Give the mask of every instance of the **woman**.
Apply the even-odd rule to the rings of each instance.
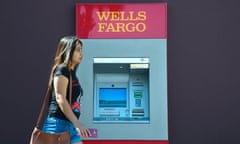
[[[81,94],[82,96],[82,89],[77,77],[76,76],[76,70],[78,66],[81,62],[83,56],[82,51],[83,44],[80,39],[73,36],[68,36],[62,38],[59,43],[56,54],[54,64],[52,68],[49,81],[49,85],[52,89],[52,94],[49,100],[48,115],[43,125],[42,131],[52,133],[60,133],[66,131],[70,128],[70,138],[71,144],[82,144],[81,137],[88,137],[90,134],[89,130],[79,122],[80,110],[80,104],[77,102]],[[69,90],[70,72],[72,77],[72,93],[71,106],[69,103]]]

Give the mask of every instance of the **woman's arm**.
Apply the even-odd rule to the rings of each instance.
[[[58,103],[60,108],[64,114],[74,125],[79,132],[80,134],[80,136],[87,137],[91,134],[90,133],[88,129],[87,129],[82,125],[80,123],[76,116],[74,114],[66,98],[66,93],[68,84],[68,80],[65,76],[61,75],[54,77],[54,86],[56,98],[57,103]]]

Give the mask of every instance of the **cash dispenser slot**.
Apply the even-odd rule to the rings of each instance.
[[[132,116],[144,116],[144,109],[133,109],[132,112]]]
[[[104,111],[106,112],[102,112],[101,111],[100,116],[120,116],[120,112],[118,111],[119,112],[113,111]]]

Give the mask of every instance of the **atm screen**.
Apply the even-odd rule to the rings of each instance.
[[[125,88],[100,88],[99,91],[99,107],[127,107],[127,89]]]

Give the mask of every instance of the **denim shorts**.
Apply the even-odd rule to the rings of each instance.
[[[70,138],[71,144],[78,142],[81,142],[82,141],[79,135],[74,126],[71,122],[61,119],[57,118],[58,117],[53,117],[47,116],[47,117],[44,122],[42,130],[43,132],[52,133],[59,133],[64,132],[69,130],[69,127],[70,129]],[[70,127],[69,126],[70,123]]]

